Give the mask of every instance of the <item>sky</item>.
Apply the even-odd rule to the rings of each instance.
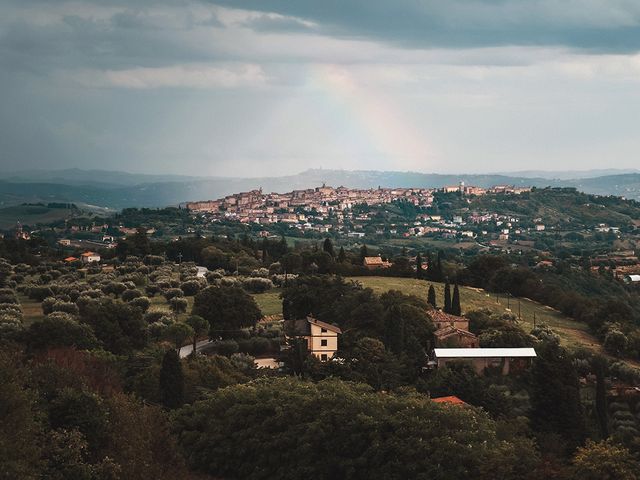
[[[101,1],[1,0],[0,13],[0,171],[71,168],[120,170],[140,173],[231,176],[241,177],[293,174],[310,168],[465,173],[529,170],[573,170],[638,167],[640,146],[640,2],[636,0],[179,0],[108,0]]]

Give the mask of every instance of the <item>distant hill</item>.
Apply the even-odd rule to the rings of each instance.
[[[78,214],[80,210],[76,208],[52,208],[45,205],[16,205],[10,207],[0,208],[0,230],[5,230],[16,226],[17,222],[29,227],[34,227],[40,224],[49,224],[57,221],[66,219]]]
[[[499,172],[499,174],[514,177],[537,178],[541,178],[559,180],[567,180],[591,178],[606,176],[620,175],[634,173],[640,173],[640,170],[636,169],[594,169],[592,170],[578,170],[556,171],[533,170],[509,172]]]
[[[269,192],[282,192],[326,184],[336,186],[342,185],[355,188],[398,187],[421,187],[428,188],[457,184],[462,181],[469,185],[485,187],[501,184],[544,187],[549,186],[561,186],[574,187],[587,193],[623,196],[640,200],[640,172],[583,178],[561,179],[493,174],[429,174],[414,172],[353,171],[339,170],[311,169],[291,176],[248,178],[209,177],[189,177],[165,175],[130,174],[123,172],[72,170],[59,171],[37,171],[32,174],[28,172],[5,174],[0,182],[0,207],[41,201],[48,202],[56,201],[81,203],[86,205],[120,209],[126,207],[160,207],[177,204],[188,201],[214,199],[228,194],[260,188]]]

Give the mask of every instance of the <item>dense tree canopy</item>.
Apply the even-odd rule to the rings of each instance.
[[[236,335],[240,329],[254,326],[261,316],[261,312],[252,296],[240,287],[230,286],[223,286],[217,287],[211,286],[200,291],[195,297],[192,314],[200,316],[208,321],[210,325],[210,337],[223,337]]]
[[[185,408],[178,415],[175,426],[180,443],[193,467],[209,474],[229,478],[264,479],[270,478],[293,479],[304,477],[319,479],[399,479],[414,478],[445,479],[462,478],[493,479],[526,479],[536,461],[532,444],[527,440],[519,437],[499,438],[494,424],[485,413],[472,409],[440,407],[423,396],[412,394],[398,395],[374,393],[368,387],[332,380],[315,384],[291,379],[256,381],[246,385],[226,388],[215,393],[208,399]]]

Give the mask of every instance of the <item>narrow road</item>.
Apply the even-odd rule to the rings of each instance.
[[[184,346],[179,349],[179,358],[185,358],[191,354],[193,350],[193,345],[189,344]],[[205,338],[205,340],[201,340],[196,343],[196,352],[200,351],[204,347],[213,342]]]

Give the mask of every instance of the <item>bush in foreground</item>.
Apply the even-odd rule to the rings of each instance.
[[[264,479],[268,478],[295,479],[307,477],[317,479],[396,479],[415,478],[444,479],[461,478],[492,479],[529,478],[536,462],[535,448],[529,440],[521,437],[500,438],[496,431],[496,424],[483,412],[469,408],[443,407],[415,393],[399,395],[373,392],[369,387],[335,380],[328,380],[315,384],[289,378],[257,380],[248,384],[232,386],[215,392],[207,399],[184,408],[177,415],[174,427],[181,445],[193,468],[223,478]]]

